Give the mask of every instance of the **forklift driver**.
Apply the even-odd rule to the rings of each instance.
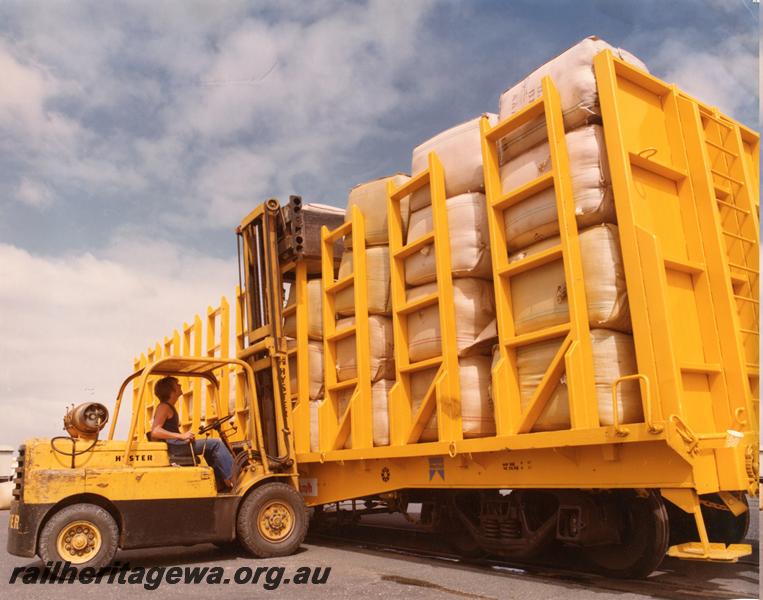
[[[174,406],[182,393],[181,387],[176,377],[165,377],[156,383],[154,390],[156,395],[160,401],[155,413],[151,433],[151,441],[158,441],[163,440],[169,444],[186,444],[192,441],[194,451],[197,455],[203,452],[205,460],[213,468],[218,484],[218,491],[226,491],[232,489],[232,475],[233,459],[229,451],[220,439],[214,438],[207,438],[203,440],[196,440],[193,431],[179,432],[179,418]]]

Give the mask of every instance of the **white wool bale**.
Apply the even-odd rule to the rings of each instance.
[[[492,282],[474,278],[461,278],[453,280],[456,334],[456,343],[459,352],[472,345],[480,334],[495,316],[495,300]],[[441,347],[442,341],[439,318],[439,309],[437,305],[432,305],[408,315],[408,330],[409,354],[411,363],[441,355]],[[437,291],[436,282],[407,289],[407,302],[417,298]]]
[[[483,355],[490,356],[493,348],[498,341],[497,320],[493,319],[480,333],[474,342],[459,352],[459,357],[463,357],[479,355]]]
[[[324,379],[323,342],[311,340],[308,340],[308,347],[307,357],[308,367],[308,381],[309,399],[314,400],[322,396],[324,391]],[[297,354],[290,356],[288,364],[289,371],[291,394],[297,393],[298,389]],[[287,337],[287,348],[290,349],[296,347],[296,340]]]
[[[410,176],[400,173],[391,176],[381,178],[355,186],[350,192],[345,213],[345,222],[351,220],[352,206],[358,206],[364,217],[365,233],[366,246],[389,245],[387,215],[388,183],[392,182],[398,188],[410,180]],[[405,197],[400,202],[404,240],[409,217],[409,197]],[[351,248],[352,244],[351,236],[347,236],[344,247]]]
[[[323,336],[322,327],[322,283],[320,279],[312,279],[307,281],[307,302],[308,324],[308,338],[316,340],[321,340]],[[297,328],[296,313],[284,318],[283,332],[285,337],[297,338]],[[292,284],[290,287],[287,299],[286,308],[293,306],[296,302],[296,286]]]
[[[372,384],[371,388],[372,410],[372,424],[373,446],[382,446],[389,445],[390,441],[389,434],[389,419],[388,398],[389,392],[395,383],[393,379],[382,379]],[[339,392],[337,399],[338,413],[340,420],[352,396],[353,390]],[[349,434],[345,443],[344,448],[350,448],[352,444],[352,435]]]
[[[315,452],[319,451],[319,408],[323,405],[324,399],[322,398],[315,400],[311,400],[309,404],[310,426],[310,451]]]
[[[523,411],[527,408],[533,395],[561,344],[561,339],[553,339],[546,341],[519,347],[516,352],[517,371],[520,393],[520,404]],[[557,383],[543,411],[534,425],[531,431],[546,431],[570,428],[570,416],[566,384],[566,379],[564,375]]]
[[[578,236],[582,261],[586,301],[590,326],[594,328],[607,328],[627,332],[631,331],[626,285],[617,229],[613,224],[603,224],[581,231]],[[566,285],[562,260],[557,260],[512,277],[510,288],[516,333],[520,334],[564,323],[569,321],[569,310]],[[511,263],[559,244],[561,239],[555,237],[537,243],[510,257]]]
[[[446,130],[424,142],[415,148],[412,155],[412,173],[414,177],[428,168],[428,157],[430,152],[434,151],[441,163],[445,174],[445,193],[447,198],[466,193],[484,191],[484,183],[480,128],[481,116]],[[411,211],[416,211],[431,203],[428,186],[411,194]],[[497,114],[486,113],[491,125],[497,124]]]
[[[542,80],[546,75],[550,76],[558,92],[566,130],[572,130],[587,122],[592,118],[597,118],[600,113],[593,63],[594,57],[607,48],[616,56],[646,71],[646,65],[639,59],[625,50],[616,48],[593,35],[583,40],[552,60],[546,63],[506,91],[500,96],[499,105],[500,121],[505,119],[542,96]],[[503,139],[501,144],[504,160],[516,155],[537,144],[547,137],[544,120],[542,119],[527,124]]]
[[[388,246],[374,246],[366,249],[367,285],[368,308],[369,314],[391,315],[390,273],[389,250]],[[335,299],[335,308],[338,315],[343,316],[351,316],[355,314],[354,295],[354,290],[352,286],[337,293]],[[342,255],[338,274],[339,280],[353,273],[353,259],[352,252],[346,250]]]
[[[491,376],[491,358],[487,356],[471,356],[459,359],[459,379],[460,385],[462,429],[465,438],[483,437],[495,435],[495,420],[493,404],[489,391]],[[420,406],[436,374],[437,369],[413,373],[410,380],[412,404],[414,415]],[[438,439],[437,418],[435,410],[422,431],[420,441],[434,441]]]
[[[583,228],[606,222],[615,223],[616,219],[603,130],[599,124],[579,128],[566,134],[565,138],[567,146],[573,197],[578,228]],[[504,213],[508,250],[514,251],[546,238],[560,234],[554,187],[550,187],[508,208]],[[502,190],[507,193],[550,171],[551,165],[549,145],[544,141],[501,166]]]
[[[451,270],[454,277],[475,277],[485,279],[492,279],[492,271],[490,245],[485,196],[479,193],[468,193],[449,198],[446,202],[451,255]],[[428,245],[409,257],[405,264],[406,284],[417,285],[436,281],[436,271],[434,245]],[[409,228],[409,241],[413,241],[433,230],[432,206],[427,206],[412,213]]]
[[[601,425],[613,425],[612,384],[619,377],[638,373],[633,336],[619,332],[602,329],[593,329],[591,333],[593,349],[596,391]],[[643,408],[639,382],[635,380],[620,382],[617,391],[617,400],[619,419],[621,423],[638,423],[644,421]]]
[[[368,319],[369,338],[370,346],[370,369],[372,383],[381,379],[395,379],[394,344],[392,322],[392,318],[375,315],[370,315]],[[352,335],[336,342],[336,361],[337,381],[343,381],[356,378],[357,372],[356,335]],[[355,316],[337,320],[336,329],[338,330],[355,325]]]
[[[591,336],[596,394],[601,425],[613,425],[613,418],[611,385],[618,377],[637,373],[633,336],[606,329],[591,329]],[[520,390],[520,400],[522,411],[526,409],[547,369],[560,346],[561,340],[555,339],[517,348],[517,366]],[[559,381],[532,431],[546,431],[570,428],[569,398],[565,375]],[[618,386],[618,410],[621,423],[634,423],[643,422],[643,411],[638,381],[625,381]]]

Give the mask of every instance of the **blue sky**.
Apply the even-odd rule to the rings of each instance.
[[[107,403],[135,353],[232,289],[235,282],[235,226],[252,207],[268,197],[299,193],[307,200],[343,206],[353,184],[409,168],[411,149],[436,133],[486,111],[497,112],[499,94],[536,67],[588,35],[596,35],[639,56],[655,74],[756,128],[758,119],[758,6],[749,0],[536,2],[387,1],[372,2],[59,2],[0,2],[0,320],[3,359],[0,369],[0,406],[39,406],[47,416],[46,428],[56,430],[64,404],[96,397]],[[13,426],[0,423],[0,443],[13,443],[38,429],[32,411]]]

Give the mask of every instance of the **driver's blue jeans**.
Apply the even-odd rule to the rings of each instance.
[[[193,442],[194,453],[198,455],[203,453],[205,460],[213,469],[218,481],[230,480],[232,476],[233,464],[233,457],[223,442],[219,438],[198,439]],[[187,441],[174,440],[165,440],[169,443],[180,445],[189,443]]]

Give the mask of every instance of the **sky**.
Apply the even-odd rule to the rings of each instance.
[[[110,406],[135,356],[232,291],[237,281],[235,225],[266,198],[301,194],[306,201],[344,206],[350,187],[387,174],[410,171],[411,149],[439,132],[485,112],[497,112],[499,94],[545,62],[588,35],[596,35],[641,57],[652,72],[757,130],[759,121],[758,4],[749,0],[640,1],[596,0],[572,2],[390,0],[305,2],[213,0],[116,2],[0,1],[0,398],[0,444],[16,446],[26,437],[59,435],[66,405],[97,400]]]

